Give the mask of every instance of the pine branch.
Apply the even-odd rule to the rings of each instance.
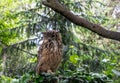
[[[37,54],[33,54],[28,51],[21,49],[18,47],[14,46],[15,49],[16,47],[16,49],[28,54],[32,56],[37,56]]]
[[[13,47],[18,45],[23,44],[30,41],[34,41],[38,39],[39,38],[30,38],[32,39],[28,39],[14,44],[7,46],[9,47]]]
[[[30,53],[29,51],[24,50],[24,47],[22,46],[20,45],[25,45],[23,44],[30,42],[34,42],[37,46],[38,44],[34,41],[38,41],[38,38],[30,38],[32,39],[28,39],[14,44],[8,45],[10,46],[6,45],[4,46],[1,53],[0,52],[1,57],[4,53],[6,53],[12,49],[13,50],[11,53],[14,53],[16,52],[12,52],[15,50],[13,49],[15,49],[28,54],[32,56],[37,56],[37,54]],[[29,48],[31,47],[29,46],[27,47]],[[26,49],[27,46],[25,46]],[[19,51],[15,51],[17,52]],[[21,47],[22,47],[22,48],[21,49]]]

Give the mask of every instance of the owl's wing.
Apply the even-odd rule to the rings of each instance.
[[[39,73],[40,73],[42,66],[44,63],[45,57],[40,57],[40,59],[38,59],[38,63],[36,68],[36,72]]]

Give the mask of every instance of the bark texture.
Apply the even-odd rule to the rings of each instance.
[[[90,30],[93,32],[94,32],[103,37],[115,40],[120,41],[120,32],[117,32],[108,30],[101,26],[97,24],[92,23],[88,21],[85,19],[73,14],[70,10],[67,9],[64,5],[60,4],[58,0],[42,0],[42,2],[45,6],[49,7],[54,10],[54,11],[59,13],[75,24],[81,26]]]

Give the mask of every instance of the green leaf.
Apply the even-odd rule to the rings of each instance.
[[[70,58],[69,58],[72,63],[75,64],[77,63],[79,59],[78,55],[71,55]]]

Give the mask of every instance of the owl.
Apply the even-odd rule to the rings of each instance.
[[[39,48],[38,53],[38,60],[36,69],[36,73],[39,74],[43,72],[50,73],[51,73],[55,72],[62,60],[62,41],[61,34],[58,32],[54,30],[49,30],[51,31],[47,31],[42,33],[43,35],[43,41]]]

